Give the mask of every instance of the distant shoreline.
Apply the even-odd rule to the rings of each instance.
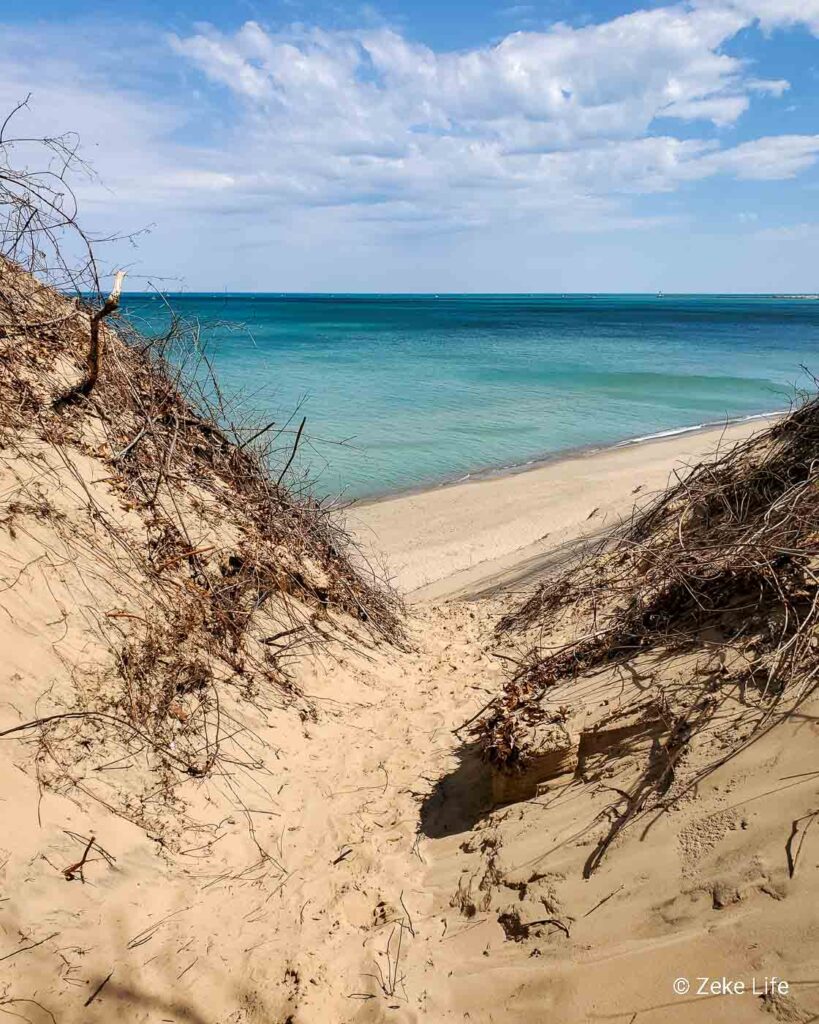
[[[711,456],[721,445],[731,445],[774,423],[784,413],[760,414],[737,421],[683,428],[551,459],[511,473],[494,473],[348,508],[347,523],[363,551],[378,565],[385,559],[396,587],[413,601],[483,596],[500,587],[524,585],[577,545],[618,524],[638,504],[665,487],[674,471]]]
[[[445,478],[436,483],[425,483],[385,491],[359,498],[350,498],[348,508],[363,509],[397,499],[437,492],[459,486],[526,474],[554,464],[641,445],[649,445],[678,436],[699,434],[759,420],[773,420],[786,414],[788,410],[783,408],[769,412],[758,413],[689,425],[677,428],[669,428],[607,444],[597,443],[573,447],[535,457],[524,462],[485,467],[468,473]]]

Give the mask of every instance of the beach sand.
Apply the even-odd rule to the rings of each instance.
[[[518,587],[532,580],[572,545],[615,524],[643,499],[666,486],[673,472],[751,435],[776,419],[771,416],[568,456],[524,471],[483,478],[354,506],[348,512],[348,523],[363,550],[376,562],[384,558],[394,584],[412,601],[486,596],[502,587]]]
[[[511,600],[504,594],[444,603],[440,597],[497,589],[504,578],[523,588],[563,546],[614,522],[636,498],[662,486],[675,466],[761,428],[758,422],[559,460],[530,471],[360,506],[349,514],[370,551],[383,550],[412,599],[405,645],[317,642],[292,648],[284,689],[263,681],[238,659],[218,685],[220,721],[201,741],[223,752],[219,770],[194,777],[159,766],[144,743],[72,722],[6,735],[0,798],[5,829],[0,841],[0,1009],[35,1023],[254,1024],[327,1022],[581,1024],[590,1021],[689,1024],[815,1019],[816,863],[815,703],[705,779],[698,791],[644,831],[627,830],[593,878],[583,879],[583,864],[611,808],[613,786],[626,786],[635,758],[615,756],[603,781],[565,776],[536,798],[493,809],[489,772],[463,727],[500,692],[509,670],[493,630]],[[131,630],[125,652],[133,659],[144,625],[166,614],[151,596],[158,574],[146,557],[151,525],[124,495],[100,440],[79,450],[21,433],[0,462],[6,516],[0,529],[0,650],[0,733],[55,711],[78,711],[120,698],[122,630]],[[172,484],[198,564],[218,580],[241,542],[231,521],[207,519],[197,479],[180,474]],[[255,614],[259,636],[282,637],[297,606],[274,595]],[[702,975],[748,984],[745,996],[697,996]],[[622,684],[595,681],[588,708],[596,714],[621,699]],[[180,601],[197,586],[185,563],[175,562],[169,584]],[[302,619],[327,632],[334,620],[320,609],[305,607]],[[182,744],[190,721],[174,704],[169,729]],[[750,992],[773,977],[795,983],[788,994]],[[671,984],[682,976],[695,986],[688,996],[676,995]]]

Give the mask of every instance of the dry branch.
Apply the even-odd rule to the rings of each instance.
[[[92,306],[80,296],[100,293],[92,245],[77,224],[69,177],[78,168],[75,138],[46,140],[29,151],[57,161],[58,177],[13,168],[16,144],[5,125],[0,134],[0,436],[0,443],[30,481],[4,509],[0,525],[14,539],[28,516],[48,521],[73,572],[104,576],[113,588],[98,608],[83,602],[64,617],[82,613],[109,659],[99,668],[70,667],[78,686],[64,690],[51,712],[1,732],[0,739],[35,737],[39,767],[48,764],[49,785],[80,788],[133,821],[124,774],[140,759],[147,759],[170,800],[179,781],[216,772],[228,787],[231,773],[265,771],[261,740],[239,721],[226,693],[263,711],[292,707],[306,720],[317,712],[291,679],[292,660],[305,653],[404,641],[401,600],[365,567],[330,504],[284,484],[304,436],[304,418],[287,449],[269,423],[236,425],[203,348],[199,325],[169,313],[169,327],[157,337],[144,335],[126,316],[111,317],[119,305],[124,274],[118,272],[108,298]],[[65,524],[50,499],[49,488],[61,476],[70,480],[76,502]],[[42,553],[1,584],[3,590],[25,585],[25,575],[49,555]],[[103,769],[123,772],[116,795],[94,785]],[[63,244],[72,236],[82,244],[79,263],[65,260]],[[105,501],[87,479],[87,459],[100,465],[93,483],[105,483]],[[80,383],[65,392],[65,376]]]
[[[85,378],[55,400],[55,408],[60,408],[82,397],[87,397],[95,386],[99,377],[104,347],[104,337],[100,328],[104,319],[118,309],[125,272],[116,271],[113,288],[102,307],[94,312],[90,318],[90,339]],[[132,447],[133,442],[120,456]]]
[[[613,823],[587,862],[586,873],[593,871],[617,834],[666,796],[685,753],[711,728],[716,713],[724,718],[720,741],[727,747],[692,778],[700,778],[785,716],[816,688],[819,677],[819,397],[806,396],[793,411],[769,428],[676,475],[676,481],[572,565],[542,585],[498,625],[499,635],[526,645],[525,654],[504,689],[473,728],[486,757],[505,773],[526,769],[526,731],[555,713],[550,693],[559,687],[560,701],[571,704],[572,688],[586,686],[594,673],[621,668],[640,678],[639,666],[650,656],[653,664],[696,652],[710,668],[702,683],[648,691],[636,700],[662,700],[670,738],[626,797],[625,809],[610,808]],[[557,629],[569,629],[573,639],[557,648],[549,640]],[[730,715],[723,706],[733,692],[741,695]]]

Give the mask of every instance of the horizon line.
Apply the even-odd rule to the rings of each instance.
[[[423,291],[373,291],[311,290],[299,291],[277,290],[264,291],[254,290],[140,290],[124,290],[121,296],[148,296],[158,298],[165,295],[184,296],[215,296],[230,297],[234,296],[297,297],[314,296],[334,298],[341,297],[391,297],[395,296],[440,298],[445,297],[545,297],[556,298],[612,296],[667,298],[684,297],[748,297],[819,300],[819,292],[750,291],[746,292],[700,291],[564,291],[551,292],[519,291],[492,292],[488,291],[441,292]]]

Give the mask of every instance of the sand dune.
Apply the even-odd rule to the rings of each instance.
[[[339,563],[336,548],[287,531],[271,549],[224,474],[238,452],[225,441],[192,445],[178,465],[179,426],[156,426],[162,460],[122,469],[123,439],[139,435],[129,417],[103,418],[113,381],[103,373],[98,400],[55,419],[44,382],[77,374],[83,352],[71,338],[62,351],[4,343],[2,366],[30,379],[25,424],[7,403],[0,456],[0,735],[4,770],[0,776],[0,1011],[25,1021],[263,1024],[370,1021],[491,1022],[809,1021],[817,1016],[817,781],[815,700],[719,769],[665,813],[621,835],[596,873],[584,879],[583,867],[610,818],[613,795],[629,786],[646,755],[645,737],[598,747],[583,771],[565,773],[527,799],[496,806],[490,770],[464,726],[498,695],[519,652],[494,634],[496,622],[517,601],[499,586],[505,578],[519,588],[566,544],[626,512],[633,498],[661,486],[676,462],[714,445],[716,434],[680,437],[543,467],[529,474],[439,490],[355,510],[360,529],[396,568],[399,584],[415,598],[402,633],[370,590]],[[583,679],[567,698],[597,720],[646,682],[605,674]],[[142,477],[163,494],[164,514],[189,532],[173,546],[157,525],[157,504],[135,498]],[[428,595],[494,588],[481,600],[439,603]],[[282,497],[271,523],[302,521]],[[725,976],[735,991],[715,993],[700,980]],[[669,686],[673,676],[658,664],[651,685]],[[242,575],[252,539],[258,567]],[[187,607],[202,613],[180,624],[175,617]]]

